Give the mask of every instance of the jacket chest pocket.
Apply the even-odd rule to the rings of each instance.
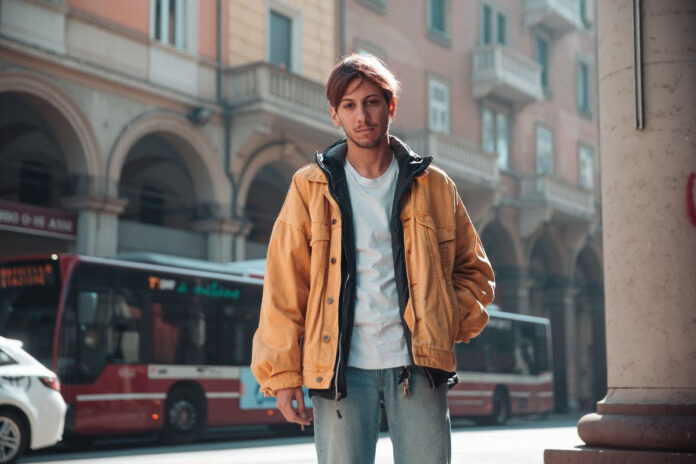
[[[310,275],[315,276],[322,275],[326,269],[327,264],[330,238],[330,225],[321,221],[313,221],[311,225],[310,246],[311,252]]]

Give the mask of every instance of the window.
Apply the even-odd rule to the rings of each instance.
[[[186,38],[187,34],[186,27],[186,0],[154,0],[151,26],[154,39],[160,42],[174,46],[181,49],[186,49]]]
[[[292,65],[291,48],[292,38],[291,34],[292,30],[292,20],[288,17],[271,10],[270,19],[270,63],[284,69],[290,70]]]
[[[489,5],[485,4],[482,6],[481,25],[481,33],[480,42],[484,45],[495,43],[506,45],[508,40],[507,33],[507,26],[506,15],[502,12],[495,9]]]
[[[550,86],[549,83],[549,79],[548,72],[549,74],[548,57],[548,41],[545,39],[538,36],[535,40],[535,61],[540,65],[541,69],[541,75],[542,87],[547,90]]]
[[[446,34],[445,17],[445,0],[429,0],[429,26],[431,30],[442,34]]]
[[[446,84],[430,78],[429,83],[429,127],[433,132],[449,133],[449,88]]]
[[[578,163],[578,181],[579,185],[588,189],[594,189],[594,154],[592,149],[584,144],[579,144]]]
[[[508,116],[505,112],[496,111],[488,107],[484,107],[481,114],[482,120],[482,150],[498,154],[498,164],[500,168],[509,168],[509,131]]]
[[[553,164],[554,159],[553,154],[553,135],[550,129],[538,125],[536,129],[536,169],[537,175],[544,175],[553,174],[554,169]]]
[[[587,63],[579,62],[577,70],[577,98],[578,110],[583,113],[590,114],[589,95],[589,67]]]
[[[590,30],[592,27],[592,23],[589,16],[588,5],[587,0],[579,0],[579,8],[581,21],[583,25],[586,30]]]
[[[269,7],[267,18],[267,47],[266,58],[267,62],[285,70],[298,74],[302,73],[302,18],[301,11],[286,4],[279,0],[268,0]]]

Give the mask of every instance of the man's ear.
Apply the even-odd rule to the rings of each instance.
[[[336,128],[340,127],[341,123],[337,113],[334,107],[332,106],[330,106],[330,112],[331,118]]]
[[[392,97],[391,101],[389,103],[389,117],[392,118],[394,117],[397,104],[397,100],[396,97]]]

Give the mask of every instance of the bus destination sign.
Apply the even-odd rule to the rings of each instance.
[[[205,285],[197,284],[190,284],[183,280],[178,282],[174,279],[155,276],[148,276],[149,290],[160,291],[172,291],[181,294],[190,294],[196,296],[205,296],[216,299],[220,298],[237,300],[241,297],[239,288],[230,288],[215,281],[208,281]]]
[[[44,264],[30,264],[9,266],[0,268],[0,288],[4,289],[45,286],[50,285],[54,283],[54,270],[52,264],[46,263]]]

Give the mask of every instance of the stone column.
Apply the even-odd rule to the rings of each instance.
[[[246,223],[238,220],[224,219],[210,219],[197,221],[193,226],[194,230],[206,233],[208,246],[207,259],[214,262],[228,262],[234,260],[234,239],[238,235],[245,229]]]
[[[597,404],[597,412],[583,417],[578,424],[578,434],[588,446],[569,450],[546,450],[546,463],[626,462],[637,463],[677,463],[696,462],[696,282],[696,216],[694,184],[696,172],[696,8],[692,0],[642,0],[641,22],[642,38],[642,69],[634,67],[632,2],[621,0],[598,0],[600,135],[601,140],[608,386],[606,397]],[[634,86],[634,68],[642,74],[644,127],[636,130],[637,113]]]
[[[569,412],[578,410],[576,379],[576,351],[575,310],[574,287],[567,285],[556,285],[545,290],[545,303],[550,312],[553,354],[554,390],[555,404],[557,412]]]
[[[532,283],[530,280],[522,276],[522,269],[502,268],[504,269],[494,268],[496,272],[496,299],[503,311],[511,312],[521,314],[530,314],[529,294]]]
[[[95,256],[112,256],[116,254],[118,242],[118,217],[124,210],[127,204],[127,200],[120,198],[111,198],[93,195],[66,197],[61,200],[64,207],[78,212],[77,237],[74,252],[81,254]]]

